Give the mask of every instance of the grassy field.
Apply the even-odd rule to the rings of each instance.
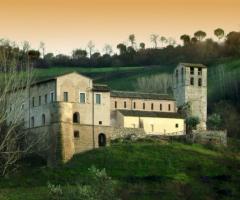
[[[174,142],[169,143],[146,141],[130,143],[114,144],[110,147],[97,149],[81,154],[77,155],[66,165],[55,169],[51,169],[44,167],[33,167],[27,166],[19,173],[7,179],[0,179],[0,200],[16,200],[20,199],[29,200],[44,200],[48,199],[47,182],[64,185],[70,184],[73,185],[77,183],[84,183],[88,175],[88,168],[94,165],[100,169],[105,168],[107,172],[119,185],[119,196],[125,200],[137,199],[141,200],[146,199],[227,199],[240,199],[240,154],[230,150],[212,150],[200,145],[192,145]]]

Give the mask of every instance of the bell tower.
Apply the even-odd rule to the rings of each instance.
[[[173,78],[173,88],[174,96],[176,100],[177,104],[178,107],[186,103],[190,103],[190,107],[191,115],[199,117],[200,121],[200,123],[197,128],[199,130],[206,130],[207,112],[207,67],[201,64],[181,63],[176,67],[174,71]]]

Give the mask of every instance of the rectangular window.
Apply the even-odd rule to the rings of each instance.
[[[170,112],[171,108],[171,104],[168,105],[168,109]]]
[[[51,92],[50,95],[50,101],[51,103],[54,102],[54,92]]]
[[[115,101],[115,108],[117,108],[117,101]]]
[[[35,97],[32,97],[32,107],[36,106],[35,105]]]
[[[160,111],[162,111],[162,104],[160,104]]]
[[[64,102],[68,102],[68,92],[64,92]]]
[[[136,109],[136,102],[133,103],[133,108]]]
[[[101,104],[101,94],[96,94],[96,104]]]
[[[34,117],[31,117],[31,127],[33,128],[35,126],[34,121]]]
[[[175,124],[175,128],[178,128],[180,126],[177,124]]]
[[[143,103],[143,110],[145,110],[145,103]]]
[[[46,95],[45,93],[45,104],[47,104],[48,100],[47,102],[48,97],[47,93]]]
[[[79,131],[74,131],[74,138],[80,138],[80,134]]]
[[[39,96],[39,107],[41,104],[41,96]]]
[[[192,67],[190,67],[190,74],[193,75],[194,75],[194,68]]]
[[[190,85],[194,85],[194,78],[192,76],[190,79]]]
[[[202,87],[200,86],[202,86],[202,79],[200,77],[198,80],[198,86]]]
[[[151,103],[151,110],[154,110],[154,105],[155,104]]]
[[[124,103],[124,108],[127,108],[127,104],[125,100]]]
[[[102,121],[99,121],[99,125],[102,125]]]
[[[202,68],[198,68],[198,75],[202,75]]]
[[[84,104],[85,102],[86,104],[86,94],[82,92],[80,94],[80,103]]]

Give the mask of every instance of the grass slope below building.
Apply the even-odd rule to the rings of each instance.
[[[240,195],[240,159],[239,154],[234,151],[224,149],[218,150],[212,150],[200,145],[191,145],[173,142],[169,143],[152,140],[127,143],[115,143],[110,147],[98,149],[74,156],[72,160],[64,166],[54,169],[50,169],[43,167],[36,167],[26,166],[19,174],[4,180],[0,179],[0,199],[5,200],[29,199],[40,200],[47,199],[48,193],[46,185],[48,181],[52,183],[64,186],[68,184],[84,183],[87,179],[88,173],[88,169],[93,165],[100,169],[105,168],[109,176],[118,182],[120,187],[119,192],[119,196],[123,199],[140,199],[138,200],[149,199],[184,199],[239,199]]]

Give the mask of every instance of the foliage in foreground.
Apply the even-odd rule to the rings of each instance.
[[[112,200],[117,199],[115,192],[116,186],[115,182],[108,176],[105,170],[106,169],[100,170],[93,166],[87,170],[89,170],[89,179],[87,184],[83,185],[78,184],[77,186],[73,186],[69,185],[67,187],[63,188],[59,185],[54,185],[50,183],[48,183],[48,188],[49,192],[50,200],[108,200]]]

